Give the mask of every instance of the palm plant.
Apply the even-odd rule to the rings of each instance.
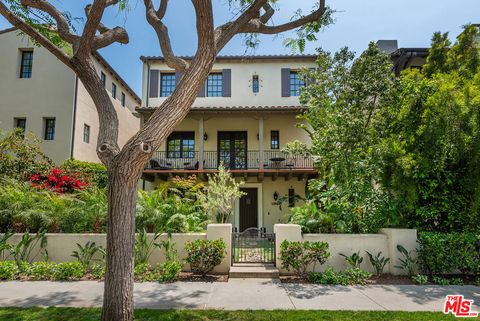
[[[99,253],[104,257],[105,252],[102,246],[97,246],[95,242],[91,242],[89,241],[83,246],[78,243],[76,244],[78,248],[78,250],[73,251],[72,256],[88,270],[96,254]]]
[[[135,265],[140,265],[147,264],[150,257],[155,247],[161,247],[161,243],[156,243],[156,240],[160,237],[160,233],[155,233],[150,241],[148,238],[147,230],[143,229],[137,233],[135,243]]]

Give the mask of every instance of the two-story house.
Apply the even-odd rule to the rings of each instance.
[[[302,68],[315,68],[315,55],[299,55],[293,56],[273,55],[269,56],[219,56],[213,68],[188,115],[156,152],[143,174],[150,189],[173,176],[188,176],[194,174],[201,180],[207,180],[207,174],[216,172],[222,162],[237,179],[245,182],[242,189],[246,194],[236,203],[232,223],[241,231],[251,227],[264,227],[271,232],[275,223],[285,222],[290,206],[294,206],[297,195],[304,198],[307,180],[316,174],[311,157],[282,152],[286,143],[298,140],[308,145],[310,140],[306,132],[295,125],[300,121],[295,117],[306,108],[299,103],[300,89],[306,84],[299,72]],[[143,75],[142,107],[137,108],[143,121],[172,93],[181,75],[167,66],[162,57],[141,57],[144,64]],[[289,200],[280,207],[277,203],[281,197]]]
[[[13,27],[0,32],[0,128],[5,131],[10,131],[16,128],[35,133],[41,140],[41,147],[45,154],[58,164],[69,158],[73,158],[86,161],[99,162],[96,151],[99,123],[98,115],[93,101],[82,83],[74,73],[47,50],[34,44],[28,36],[22,34]],[[140,128],[140,119],[136,116],[135,107],[140,104],[140,99],[128,85],[100,54],[96,54],[96,68],[110,95],[119,119],[119,143],[121,147]]]

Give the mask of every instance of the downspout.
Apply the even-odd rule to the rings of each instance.
[[[70,149],[70,158],[73,159],[74,151],[75,132],[76,128],[76,114],[77,110],[78,92],[78,83],[79,79],[78,76],[75,76],[75,80],[74,99],[73,106],[72,129]]]

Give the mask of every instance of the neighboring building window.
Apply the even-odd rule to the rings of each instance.
[[[223,80],[222,73],[212,73],[208,75],[207,84],[207,97],[222,97],[222,84]]]
[[[54,140],[55,132],[55,118],[45,118],[45,124],[44,129],[45,127],[44,138],[46,140]]]
[[[86,124],[84,124],[83,139],[83,140],[85,143],[89,143],[90,139],[90,126]]]
[[[175,89],[176,85],[176,78],[175,73],[161,73],[160,94],[161,97],[167,97],[171,95]]]
[[[279,141],[279,131],[277,130],[272,130],[271,133],[271,149],[279,149],[280,142]]]
[[[106,85],[106,76],[102,71],[100,75],[101,77],[101,81],[103,85],[104,89]]]
[[[252,78],[252,89],[253,93],[258,93],[259,91],[259,79],[258,75],[253,75]]]
[[[21,55],[21,59],[20,78],[31,78],[32,76],[33,56],[33,51],[31,50],[26,50],[21,52],[22,56]]]
[[[298,72],[294,71],[290,71],[290,96],[299,96],[300,94],[300,89],[305,86],[305,80]]]
[[[124,92],[122,92],[121,95],[121,103],[124,108],[126,104],[126,96]]]
[[[167,158],[194,158],[195,142],[195,136],[194,132],[174,132],[167,138]]]
[[[115,98],[116,98],[117,87],[116,84],[115,85],[112,81],[112,88],[111,93],[112,91],[112,97]]]
[[[24,118],[15,118],[15,128],[19,128],[24,133],[26,130],[26,119]]]

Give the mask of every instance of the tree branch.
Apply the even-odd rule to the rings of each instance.
[[[167,27],[162,21],[165,15],[168,5],[168,0],[160,0],[159,10],[155,10],[153,5],[152,0],[143,0],[146,8],[146,17],[147,21],[152,27],[156,32],[162,54],[163,54],[166,64],[173,69],[182,71],[188,68],[188,63],[183,59],[176,56],[173,51]]]
[[[198,43],[197,53],[202,50],[207,52],[211,51],[216,54],[217,53],[215,41],[214,21],[213,16],[213,12],[211,0],[191,0],[193,5],[195,9],[196,17],[196,24]]]
[[[287,23],[275,26],[268,26],[263,22],[261,18],[254,19],[250,20],[247,24],[240,28],[239,33],[253,33],[272,34],[276,34],[298,28],[310,22],[318,21],[326,12],[325,0],[321,0],[319,8],[308,15],[302,17],[298,19],[291,21]]]
[[[57,58],[70,68],[73,67],[69,56],[66,55],[64,51],[56,46],[48,39],[36,30],[31,26],[19,18],[6,7],[3,2],[0,2],[0,14],[6,18],[6,20],[29,36],[53,54]]]
[[[77,41],[79,37],[75,35],[70,32],[70,27],[63,14],[47,1],[43,0],[20,0],[21,5],[27,8],[29,7],[37,9],[45,12],[51,16],[55,20],[57,25],[56,24],[57,31],[60,37],[67,42],[71,44]]]
[[[265,13],[259,18],[261,22],[265,24],[271,19],[275,12],[275,11],[271,5],[268,2],[263,5],[263,9],[265,10]]]
[[[95,35],[101,23],[101,19],[103,15],[105,9],[107,5],[111,5],[115,3],[115,1],[109,0],[95,0],[93,4],[90,7],[86,8],[87,20],[79,43],[78,48],[73,48],[75,53],[83,54],[90,53],[92,46],[92,42],[94,41]]]

